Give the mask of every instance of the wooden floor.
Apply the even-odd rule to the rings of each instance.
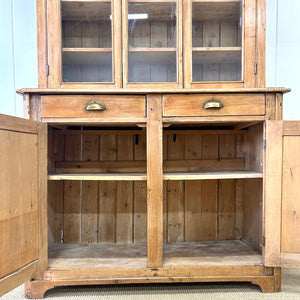
[[[49,268],[59,269],[68,268],[108,268],[123,267],[142,268],[147,267],[147,247],[146,243],[129,244],[118,244],[107,243],[103,244],[54,244],[49,250]],[[232,241],[193,242],[164,244],[164,267],[185,266],[213,266],[236,265],[262,265],[262,258],[261,254],[251,248],[245,243],[239,240]]]

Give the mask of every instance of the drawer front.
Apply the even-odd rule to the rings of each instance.
[[[216,94],[190,94],[188,95],[165,95],[163,99],[163,116],[171,117],[172,116],[219,116],[248,115],[265,115],[265,94],[224,94],[220,95]],[[204,109],[205,103],[208,107]],[[217,105],[221,107],[218,108],[214,107]]]
[[[42,96],[41,103],[41,112],[42,118],[90,118],[116,118],[141,117],[145,117],[145,96],[134,96],[126,95],[122,96],[108,95],[63,95],[61,96]],[[85,107],[89,104],[95,102],[105,104],[105,110],[91,110],[87,111]]]

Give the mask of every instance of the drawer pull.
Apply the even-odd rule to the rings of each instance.
[[[213,100],[209,100],[204,103],[202,107],[205,109],[220,109],[224,107],[223,103],[221,101],[212,99]]]
[[[87,103],[85,107],[85,110],[88,111],[104,111],[106,108],[105,104],[101,102],[97,101],[92,101],[88,103]]]

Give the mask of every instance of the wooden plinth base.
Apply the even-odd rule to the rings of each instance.
[[[279,292],[281,289],[281,268],[270,268],[258,266],[246,267],[235,267],[229,266],[227,267],[217,268],[215,267],[209,268],[204,268],[205,270],[186,268],[187,276],[178,275],[183,271],[174,269],[173,270],[155,269],[155,276],[151,277],[121,278],[105,278],[93,277],[100,279],[86,278],[75,278],[74,274],[67,277],[63,278],[58,270],[47,270],[44,274],[47,279],[39,280],[33,280],[26,283],[25,288],[26,297],[31,298],[43,298],[47,290],[60,286],[88,285],[121,284],[144,283],[163,283],[186,282],[250,282],[260,287],[263,293],[270,293]],[[202,273],[210,269],[213,273],[220,269],[219,271],[213,275],[212,272],[207,272],[208,275],[197,276],[197,273]],[[164,270],[164,273],[169,273],[169,276],[158,276],[162,271]],[[69,271],[64,269],[63,273],[66,275]]]

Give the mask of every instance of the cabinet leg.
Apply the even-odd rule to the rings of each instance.
[[[273,293],[280,292],[281,290],[281,268],[274,268],[274,272],[273,276],[269,276],[258,278],[252,281],[252,283],[257,285],[260,286],[261,289],[263,293]]]
[[[47,290],[54,288],[55,286],[53,282],[45,281],[38,281],[32,280],[34,281],[29,281],[25,283],[25,295],[27,298],[34,299],[39,299],[44,298],[44,296]]]

